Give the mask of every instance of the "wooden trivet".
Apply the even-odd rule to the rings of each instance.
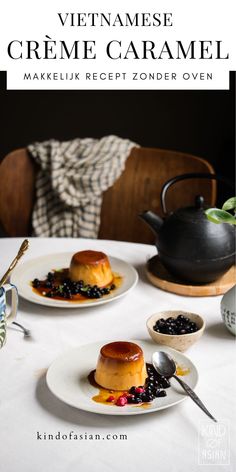
[[[188,285],[184,282],[180,281],[169,273],[162,264],[158,256],[157,255],[148,260],[146,270],[148,278],[152,284],[161,289],[170,292],[181,295],[201,297],[206,296],[214,296],[223,294],[229,290],[236,282],[236,267],[232,266],[224,275],[215,281],[207,284],[201,285]]]

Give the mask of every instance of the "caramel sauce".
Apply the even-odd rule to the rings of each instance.
[[[190,369],[185,367],[181,365],[181,366],[177,364],[176,365],[176,375],[180,376],[184,376],[189,374],[190,373]]]
[[[72,302],[70,303],[81,301],[81,302],[86,301],[94,301],[94,300],[98,301],[100,299],[92,299],[87,297],[80,294],[74,294],[71,299],[66,299],[62,296],[57,295],[57,296],[50,297],[50,299],[63,300],[63,301]],[[64,268],[62,269],[52,270],[55,276],[55,284],[57,285],[61,285],[62,281],[67,278],[69,278],[69,268]],[[113,284],[117,287],[110,293],[114,293],[116,289],[120,287],[122,283],[123,277],[117,273],[113,273],[113,278],[111,282],[107,285],[102,288],[108,287],[112,284]],[[51,290],[50,288],[42,287],[40,287],[36,288],[32,287],[33,292],[34,292],[38,295],[45,297],[45,294]],[[109,296],[110,294],[105,295],[105,294],[101,297],[103,298]]]
[[[110,406],[114,406],[119,397],[125,393],[128,393],[127,390],[122,391],[118,391],[110,390],[104,388],[97,384],[95,380],[95,370],[92,370],[88,376],[89,383],[94,387],[98,389],[99,393],[92,397],[92,400],[98,403],[106,404],[106,405]],[[107,400],[111,394],[114,398],[114,402],[108,402]],[[141,405],[132,405],[135,406],[140,406],[145,405],[143,404]]]
[[[96,370],[92,370],[88,376],[88,380],[91,385],[99,390],[99,393],[92,397],[92,400],[98,403],[105,404],[109,406],[114,406],[117,400],[122,394],[127,393],[129,392],[125,391],[115,391],[106,389],[100,386],[95,380],[95,374]],[[176,374],[180,376],[182,376],[187,375],[190,371],[190,369],[185,367],[181,365],[176,364]],[[133,404],[132,407],[146,408],[150,408],[151,402],[146,402],[137,405]],[[107,400],[111,394],[114,398],[114,402],[108,402]]]
[[[152,402],[147,402],[145,403],[145,402],[140,404],[134,405],[136,408],[148,409],[151,405]]]
[[[92,400],[98,403],[107,404],[105,405],[112,406],[113,402],[107,402],[107,400],[111,395],[115,397],[114,403],[121,395],[125,393],[127,391],[115,391],[106,389],[97,384],[95,380],[95,370],[92,370],[88,376],[89,383],[94,387],[98,389],[99,393],[96,395],[92,397]]]

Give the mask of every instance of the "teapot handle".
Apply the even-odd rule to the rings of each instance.
[[[199,178],[215,180],[220,181],[224,183],[232,189],[234,190],[234,186],[230,180],[222,176],[214,174],[208,173],[187,173],[175,177],[168,180],[163,186],[161,192],[160,199],[161,197],[161,202],[162,210],[165,215],[167,214],[166,205],[166,194],[169,188],[174,184],[179,181],[189,179],[195,178]]]

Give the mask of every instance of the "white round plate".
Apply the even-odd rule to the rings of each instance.
[[[147,406],[126,405],[125,407],[121,407],[109,404],[95,403],[92,397],[98,394],[98,389],[92,386],[87,379],[88,374],[95,369],[100,349],[103,345],[111,341],[102,341],[75,348],[57,358],[48,369],[46,378],[47,384],[52,393],[62,401],[71,406],[82,410],[100,414],[113,415],[136,415],[149,413],[170,407],[184,400],[188,397],[175,379],[171,379],[171,387],[167,389],[167,397],[157,398]],[[196,367],[186,356],[179,352],[165,346],[158,346],[148,341],[132,341],[137,343],[143,350],[146,362],[151,362],[151,358],[153,353],[158,350],[164,351],[170,354],[177,364],[190,370],[183,378],[193,390],[198,382],[198,375]]]
[[[113,273],[119,273],[123,278],[121,285],[109,294],[100,299],[90,299],[83,301],[75,301],[71,302],[66,300],[59,300],[47,298],[37,294],[32,290],[31,281],[36,278],[40,279],[44,279],[48,272],[57,269],[69,267],[73,253],[59,253],[57,254],[51,254],[28,260],[16,267],[12,276],[11,277],[11,283],[17,286],[19,295],[31,302],[46,306],[66,308],[81,308],[104,304],[118,299],[128,293],[136,284],[138,280],[138,275],[136,270],[131,265],[124,261],[114,257],[108,256],[110,261],[111,266]]]

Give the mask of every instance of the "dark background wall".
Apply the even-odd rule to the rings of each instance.
[[[0,159],[11,150],[24,146],[32,142],[53,138],[61,140],[66,140],[77,137],[101,137],[107,134],[114,134],[131,139],[143,146],[164,148],[188,152],[207,159],[212,163],[216,171],[234,180],[234,138],[235,116],[235,74],[231,73],[230,91],[6,91],[4,85],[4,73],[1,77],[0,99],[2,122],[1,126]],[[223,187],[220,192],[222,198],[229,196]]]

